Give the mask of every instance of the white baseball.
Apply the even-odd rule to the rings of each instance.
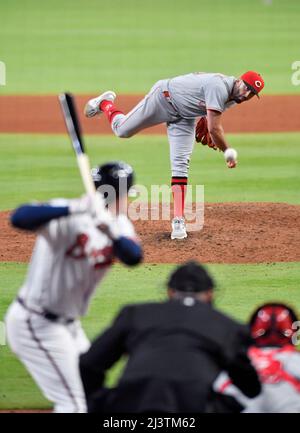
[[[236,161],[238,155],[236,150],[232,148],[228,148],[224,153],[224,157],[226,161],[227,162],[232,161]]]

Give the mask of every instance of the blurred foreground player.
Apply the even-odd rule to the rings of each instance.
[[[181,412],[205,412],[208,400],[212,403],[212,383],[223,368],[227,371],[234,384],[250,397],[256,396],[260,390],[260,384],[256,373],[247,356],[247,350],[251,341],[248,329],[213,308],[213,281],[205,269],[195,262],[189,262],[175,270],[170,276],[168,283],[168,300],[161,302],[130,305],[123,308],[111,326],[99,337],[94,342],[88,352],[80,357],[80,369],[90,412],[123,412],[142,413],[153,411],[174,413]],[[123,355],[129,355],[128,363],[117,387],[113,389],[103,388],[105,373]]]

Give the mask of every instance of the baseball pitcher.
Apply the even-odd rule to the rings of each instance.
[[[86,117],[92,117],[104,112],[109,120],[112,130],[116,136],[123,138],[131,137],[143,129],[162,123],[166,123],[168,138],[170,146],[170,156],[172,176],[171,181],[174,204],[174,218],[172,222],[171,239],[183,239],[187,237],[184,215],[184,202],[188,176],[189,164],[193,148],[196,131],[196,141],[213,148],[223,151],[228,168],[234,168],[237,163],[237,152],[230,147],[225,137],[221,122],[223,112],[227,109],[250,99],[264,88],[264,81],[261,75],[252,71],[248,71],[238,78],[217,73],[192,73],[158,81],[144,98],[126,115],[119,110],[114,104],[116,94],[112,91],[108,91],[95,98],[88,101],[84,111]],[[201,117],[197,125],[195,119]]]
[[[86,313],[92,294],[111,267],[115,258],[130,266],[138,264],[142,258],[142,252],[131,223],[122,211],[128,190],[133,183],[133,170],[129,165],[122,162],[112,162],[93,169],[92,174],[96,188],[114,188],[115,196],[107,193],[106,203],[112,210],[109,217],[95,214],[92,199],[87,196],[78,199],[68,200],[58,199],[45,204],[32,204],[19,207],[12,216],[11,221],[15,227],[27,230],[36,230],[38,234],[26,279],[16,299],[9,308],[6,317],[8,344],[24,364],[47,399],[53,402],[55,412],[86,412],[86,402],[79,373],[78,360],[79,355],[88,350],[90,344],[80,324],[79,317]]]

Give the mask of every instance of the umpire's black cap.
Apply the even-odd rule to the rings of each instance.
[[[102,186],[108,185],[112,186],[115,190],[117,195],[127,194],[129,190],[132,186],[134,181],[134,172],[132,167],[128,164],[122,161],[111,161],[92,169],[92,176],[96,189],[100,188]]]
[[[185,292],[193,293],[200,292],[204,292],[214,288],[214,281],[205,268],[199,263],[195,261],[190,261],[180,266],[171,274],[167,283],[168,288],[178,291]]]

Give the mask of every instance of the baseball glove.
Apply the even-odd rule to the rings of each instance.
[[[195,136],[196,142],[199,142],[204,145],[207,145],[215,150],[217,150],[217,146],[213,144],[207,125],[207,121],[206,117],[201,117],[197,123],[196,127]]]

